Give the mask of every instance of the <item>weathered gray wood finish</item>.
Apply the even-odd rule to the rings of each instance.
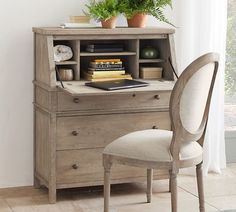
[[[169,112],[151,112],[145,113],[139,113],[117,114],[95,115],[76,116],[70,117],[59,117],[57,120],[57,150],[76,149],[97,148],[104,147],[108,144],[113,140],[129,132],[144,129],[158,128],[165,129],[170,129]],[[140,124],[140,119],[142,121]]]
[[[116,138],[131,131],[154,128],[170,129],[169,104],[170,95],[174,84],[172,71],[167,63],[170,56],[175,67],[176,66],[173,39],[174,30],[157,28],[136,29],[122,28],[109,30],[100,28],[92,29],[64,29],[52,27],[48,28],[33,28],[34,34],[35,61],[34,92],[34,107],[35,115],[34,126],[35,180],[35,187],[46,186],[49,190],[49,202],[56,203],[56,189],[84,186],[103,185],[102,151],[104,147]],[[120,58],[124,60],[128,72],[135,78],[139,78],[139,68],[141,63],[163,66],[165,79],[171,81],[149,81],[150,86],[146,87],[109,92],[85,86],[81,73],[88,65],[90,60],[97,58]],[[142,181],[146,180],[146,169],[136,167],[131,169],[119,164],[111,175],[111,183]],[[106,42],[108,41],[125,43],[126,48],[124,52],[111,53],[89,53],[84,51],[84,46],[91,42]],[[140,60],[139,56],[143,40],[156,46],[161,52],[161,60]],[[75,54],[71,60],[62,62],[54,62],[53,53],[53,46],[59,44],[69,45]],[[56,81],[55,66],[62,67],[71,67],[74,71],[74,81],[64,83],[66,88],[62,90],[60,83]],[[154,179],[162,179],[168,177],[168,172],[158,169],[154,174]],[[151,199],[151,184],[149,184],[148,198]]]

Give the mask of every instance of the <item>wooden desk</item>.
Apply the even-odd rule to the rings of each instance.
[[[154,128],[170,129],[170,122],[168,109],[170,94],[174,84],[174,77],[168,60],[169,56],[176,69],[173,36],[174,30],[170,29],[148,28],[143,29],[125,28],[108,30],[99,28],[93,29],[71,29],[49,28],[33,28],[34,34],[35,63],[34,96],[34,153],[35,163],[34,174],[36,187],[43,185],[49,188],[49,201],[52,203],[56,202],[56,189],[84,186],[103,185],[102,151],[104,147],[118,137],[131,131]],[[124,60],[127,71],[134,78],[139,78],[139,67],[144,64],[150,66],[157,64],[163,68],[163,80],[149,80],[150,85],[146,87],[122,90],[109,92],[85,86],[85,82],[81,77],[81,70],[85,70],[93,58],[111,58],[118,57]],[[114,167],[112,178],[112,183],[142,181],[146,179],[146,170],[118,165],[120,166]],[[121,42],[127,47],[124,52],[110,53],[88,53],[84,51],[84,46],[91,42],[102,42],[106,41]],[[53,47],[56,43],[68,45],[72,48],[74,55],[72,60],[58,63],[53,61]],[[75,77],[75,81],[64,82],[65,88],[63,90],[56,79],[55,66],[73,67]],[[160,60],[147,61],[139,58],[140,50],[147,45],[155,46],[160,52]],[[154,178],[157,179],[165,178],[168,173],[156,170]]]

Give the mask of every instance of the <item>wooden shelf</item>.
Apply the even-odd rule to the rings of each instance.
[[[165,60],[163,59],[141,59],[140,58],[139,63],[158,63],[165,62]]]
[[[133,52],[127,51],[125,52],[112,52],[98,53],[82,52],[81,51],[80,56],[85,56],[83,57],[88,56],[123,56],[136,55],[136,52]]]
[[[56,65],[76,65],[77,63],[77,61],[64,61],[60,62],[55,62]]]

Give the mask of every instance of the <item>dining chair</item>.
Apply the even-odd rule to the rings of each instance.
[[[169,107],[170,111],[171,131],[158,129],[150,129],[132,132],[117,139],[105,147],[103,154],[104,178],[104,212],[109,212],[110,188],[110,175],[112,164],[116,163],[126,165],[140,167],[147,169],[147,202],[151,203],[152,191],[152,183],[153,169],[164,169],[169,170],[169,178],[171,197],[171,204],[172,212],[177,212],[177,176],[179,169],[189,167],[196,166],[196,172],[200,212],[205,212],[204,201],[203,178],[202,170],[203,154],[203,143],[206,130],[211,98],[219,62],[219,55],[216,53],[207,53],[194,61],[184,70],[176,82],[171,94]]]

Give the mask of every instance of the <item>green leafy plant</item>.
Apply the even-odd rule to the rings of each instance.
[[[128,18],[132,18],[135,14],[139,13],[143,13],[145,14],[154,16],[157,20],[167,23],[173,26],[175,26],[173,24],[168,21],[163,12],[163,9],[167,6],[173,7],[172,6],[172,1],[170,0],[125,0],[118,0],[122,13]]]
[[[88,6],[88,4],[84,5],[87,7],[88,11],[89,12],[83,12],[87,15],[88,15],[98,21],[104,20],[104,21],[109,19],[113,17],[118,15],[120,12],[117,0],[104,0],[100,1],[92,0]]]

